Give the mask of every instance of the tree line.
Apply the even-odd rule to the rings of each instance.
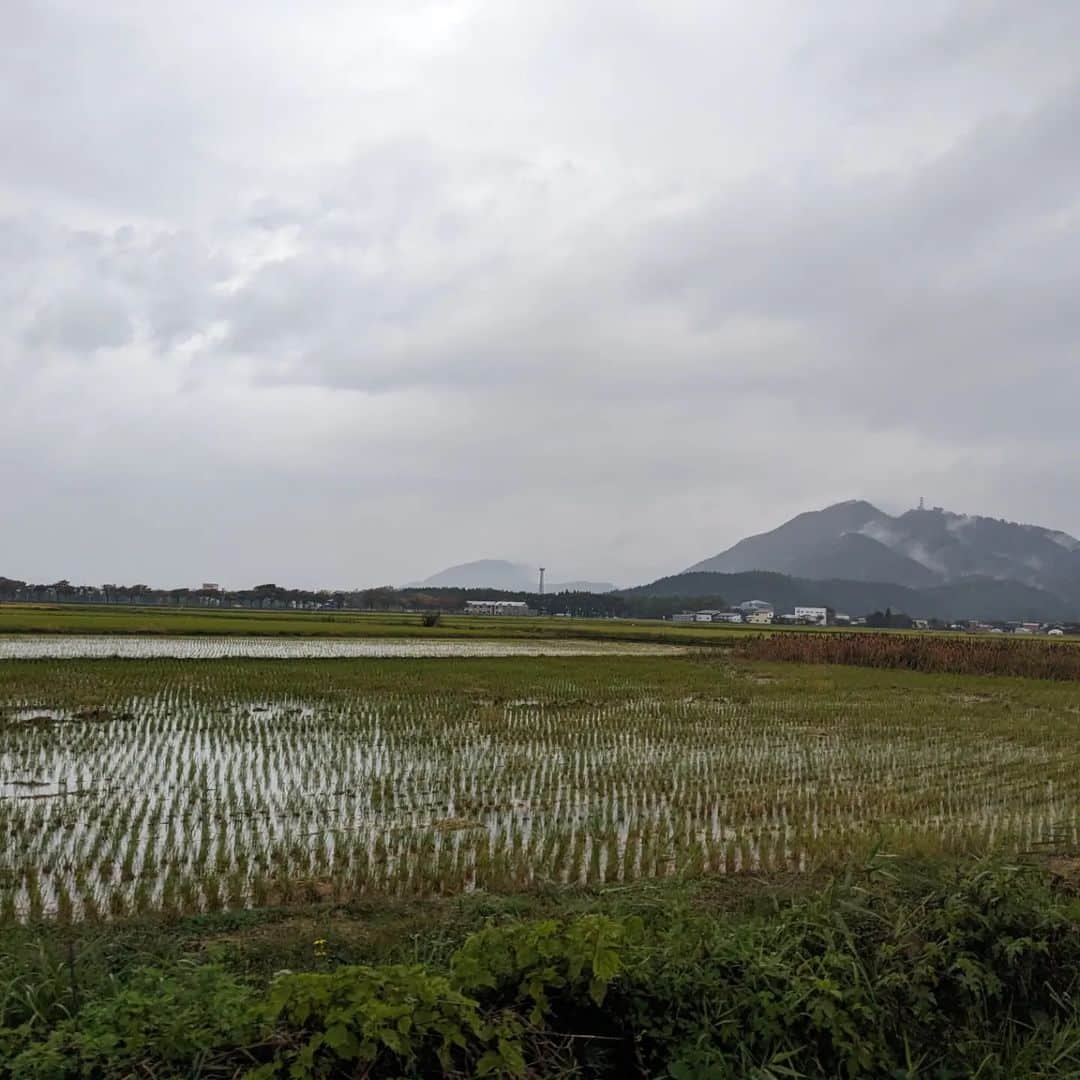
[[[655,597],[614,593],[564,592],[543,594],[482,588],[397,588],[389,586],[349,590],[305,590],[264,583],[250,589],[156,588],[142,583],[132,584],[76,585],[67,580],[37,584],[0,576],[0,602],[111,604],[147,606],[216,608],[220,607],[283,610],[352,610],[382,612],[434,612],[447,614],[463,610],[468,600],[497,600],[522,601],[539,614],[605,618],[619,617],[662,618],[690,608],[721,608],[727,605],[722,597]]]

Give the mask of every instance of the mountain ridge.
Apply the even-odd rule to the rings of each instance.
[[[619,596],[630,598],[661,597],[685,599],[691,608],[696,597],[723,597],[728,604],[754,599],[770,602],[778,612],[789,612],[797,605],[827,606],[852,615],[866,615],[873,611],[891,608],[915,618],[993,621],[1072,621],[1080,617],[1080,604],[1021,583],[974,578],[950,584],[919,589],[888,582],[869,582],[839,579],[812,580],[770,571],[750,571],[728,574],[711,571],[689,571],[618,592]]]
[[[409,583],[409,588],[489,588],[515,592],[536,592],[538,585],[538,569],[527,564],[488,558],[455,565],[444,569],[421,581]],[[616,591],[614,583],[575,580],[563,582],[545,582],[545,590],[551,592],[589,592],[602,593]]]
[[[686,572],[742,573],[754,570],[773,571],[811,580],[837,579],[895,583],[918,589],[957,585],[973,579],[1017,583],[1075,602],[1080,601],[1080,541],[1063,531],[982,516],[953,513],[940,507],[911,509],[894,517],[865,500],[851,500],[800,514],[772,530],[744,538],[726,550],[687,568]]]

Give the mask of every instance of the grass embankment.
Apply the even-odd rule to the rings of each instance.
[[[518,639],[574,639],[641,642],[703,646],[729,646],[751,631],[710,624],[674,625],[656,620],[618,620],[541,617],[443,616],[436,627],[424,627],[421,615],[349,612],[282,612],[233,609],[135,608],[111,606],[0,604],[0,634],[220,635],[367,638],[419,638],[477,640]]]
[[[1080,680],[1080,650],[1075,644],[1056,641],[936,636],[912,634],[866,633],[834,633],[817,635],[796,635],[778,634],[745,639],[736,646],[736,654],[747,659],[812,664],[834,664],[946,674],[997,675],[1056,680]]]
[[[283,912],[222,914],[166,923],[143,920],[74,928],[8,927],[0,935],[0,1077],[39,1080],[84,1077],[431,1077],[442,1076],[625,1077],[1074,1077],[1080,1070],[1080,903],[1038,870],[1000,863],[894,864],[874,857],[822,889],[758,882],[751,891],[724,882],[696,881],[507,898],[477,895],[450,901],[381,905],[366,903]]]

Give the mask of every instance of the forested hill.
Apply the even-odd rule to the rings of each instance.
[[[1015,582],[974,578],[946,585],[918,589],[890,583],[842,580],[810,580],[767,571],[752,571],[730,574],[699,571],[670,576],[619,593],[634,607],[644,598],[682,598],[688,607],[704,607],[703,598],[725,597],[729,605],[752,599],[770,602],[778,612],[788,612],[798,605],[824,605],[855,616],[889,608],[918,618],[1052,621],[1077,618],[1078,606],[1046,591]]]
[[[1080,606],[1080,540],[1061,530],[975,515],[957,514],[938,507],[913,509],[894,517],[863,500],[852,500],[798,515],[771,531],[747,537],[719,554],[689,567],[687,571],[732,574],[764,570],[790,575],[795,579],[830,581],[838,579],[872,584],[888,582],[918,590],[986,582],[1012,582],[1067,599],[1073,608]],[[999,601],[1007,595],[1016,603],[1025,603],[1021,593],[994,595]]]

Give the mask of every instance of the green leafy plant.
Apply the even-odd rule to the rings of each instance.
[[[506,1006],[526,1006],[531,1023],[540,1024],[552,1010],[552,996],[555,992],[574,1000],[586,995],[597,1007],[603,1004],[609,985],[623,969],[628,946],[642,937],[641,920],[618,921],[601,915],[588,915],[566,925],[556,920],[489,928],[472,935],[451,959],[451,974],[458,988]]]
[[[187,1068],[221,1048],[229,1049],[246,1044],[253,1032],[251,1009],[254,993],[220,966],[183,963],[168,972],[155,968],[141,968],[132,974],[123,989],[110,998],[88,1002],[79,1013],[57,1024],[48,1038],[15,1056],[10,1072],[21,1080],[54,1080],[131,1075],[154,1067]]]
[[[477,1075],[517,1075],[525,1070],[516,1025],[511,1017],[484,1018],[476,1001],[454,989],[446,977],[431,974],[421,966],[396,965],[379,967],[343,966],[330,973],[281,975],[271,989],[263,1015],[271,1023],[277,1044],[275,1059],[252,1072],[253,1078],[289,1077],[297,1080],[336,1075],[346,1066],[363,1068],[364,1076],[436,1075],[469,1065]]]

